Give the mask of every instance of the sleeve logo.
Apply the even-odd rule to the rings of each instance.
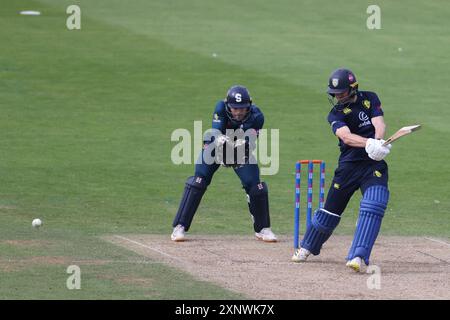
[[[213,117],[213,122],[219,122],[220,124],[221,120],[220,122],[219,117],[217,113],[215,113]]]

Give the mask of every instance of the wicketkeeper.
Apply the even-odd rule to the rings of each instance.
[[[183,195],[176,215],[173,222],[173,231],[171,237],[172,241],[183,241],[202,198],[216,171],[220,166],[232,167],[240,179],[247,196],[249,210],[253,220],[253,226],[256,238],[268,242],[276,242],[277,238],[271,230],[270,225],[268,190],[266,183],[260,181],[260,171],[255,159],[252,155],[252,151],[255,147],[255,141],[264,123],[264,116],[260,109],[253,104],[248,90],[242,86],[233,86],[228,90],[226,99],[218,102],[213,113],[212,128],[209,135],[205,135],[203,150],[195,166],[195,174],[187,179]]]
[[[301,243],[301,247],[294,256],[293,261],[306,261],[310,254],[318,255],[322,247],[339,223],[341,216],[354,192],[359,189],[362,194],[359,216],[353,241],[347,256],[347,266],[359,273],[362,261],[368,266],[371,252],[379,232],[384,214],[389,200],[388,179],[388,167],[384,159],[391,149],[391,145],[384,146],[385,125],[381,103],[376,93],[368,91],[358,91],[358,83],[353,72],[347,69],[337,69],[330,76],[327,91],[332,108],[328,116],[328,120],[334,133],[339,140],[340,154],[339,163],[329,190],[324,208],[316,211]]]

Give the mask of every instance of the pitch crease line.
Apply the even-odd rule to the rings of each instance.
[[[449,246],[450,246],[450,243],[448,243],[444,241],[439,240],[431,238],[425,237],[425,239],[435,242]]]
[[[184,263],[184,261],[174,256],[168,254],[164,252],[146,245],[141,243],[127,238],[122,236],[114,235],[114,237],[131,242],[132,243],[153,251],[163,255],[181,262]]]

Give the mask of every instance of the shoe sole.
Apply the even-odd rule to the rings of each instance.
[[[260,241],[271,243],[278,242],[278,241],[277,239],[265,240],[261,237],[259,237],[255,236],[256,239]]]
[[[305,257],[299,257],[301,256],[297,254],[297,250],[293,255],[291,259],[291,261],[296,262],[306,262],[308,258],[309,255]]]
[[[361,268],[360,265],[351,263],[349,264],[345,265],[351,269],[356,272],[360,272]]]
[[[301,263],[301,262],[305,262],[307,261],[306,259],[302,259],[296,256],[293,256],[291,259],[292,262]]]
[[[187,240],[184,238],[171,238],[172,241],[177,242],[183,242]]]

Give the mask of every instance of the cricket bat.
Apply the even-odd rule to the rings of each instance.
[[[410,125],[412,126],[407,126],[403,127],[390,137],[383,143],[383,146],[385,146],[393,142],[402,137],[420,129],[421,127],[421,125]]]

